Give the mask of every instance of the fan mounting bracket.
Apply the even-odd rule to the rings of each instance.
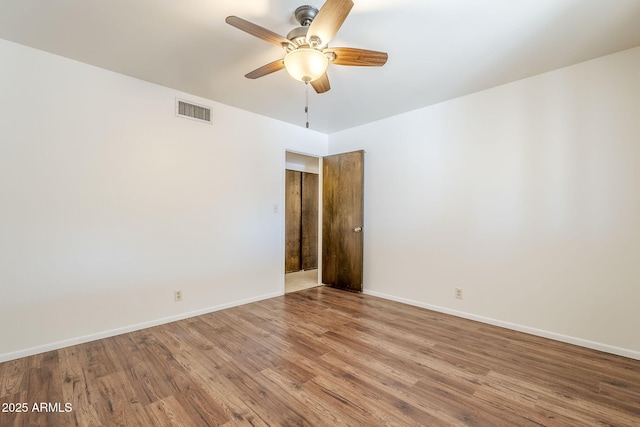
[[[316,7],[309,5],[304,5],[299,7],[295,10],[294,14],[296,21],[300,23],[301,26],[309,26],[318,13],[318,9]]]

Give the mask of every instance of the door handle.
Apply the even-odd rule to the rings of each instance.
[[[356,227],[355,229],[354,227],[354,232],[356,232],[357,233],[362,231],[362,227]]]

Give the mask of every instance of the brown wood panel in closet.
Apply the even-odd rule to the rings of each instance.
[[[318,265],[318,201],[318,175],[311,173],[302,173],[301,218],[301,269],[306,270],[315,269]]]
[[[285,260],[285,273],[317,268],[318,260],[317,256],[318,246],[318,175],[309,173],[290,170],[286,170],[286,200],[285,225],[286,229]]]
[[[285,272],[292,272],[301,270],[301,192],[302,188],[301,171],[286,170],[285,219]]]

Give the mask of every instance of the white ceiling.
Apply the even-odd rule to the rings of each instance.
[[[328,71],[332,89],[321,96],[310,91],[310,127],[321,132],[331,133],[541,73],[640,45],[640,0],[354,0],[355,7],[330,45],[386,51],[390,55],[387,64],[381,68],[330,66]],[[0,38],[16,42],[304,127],[305,84],[295,81],[282,71],[254,80],[245,79],[243,74],[283,56],[283,50],[230,26],[223,21],[227,15],[236,15],[285,36],[295,25],[292,11],[306,2],[320,8],[324,0],[249,0],[243,1],[185,0],[1,0],[0,5]]]

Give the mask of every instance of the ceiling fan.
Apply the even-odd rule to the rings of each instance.
[[[331,89],[326,70],[329,64],[352,66],[381,66],[385,64],[388,57],[387,53],[362,49],[343,47],[330,48],[328,45],[342,25],[354,5],[352,0],[327,0],[319,10],[311,5],[300,6],[295,11],[295,17],[301,26],[295,28],[287,34],[286,38],[269,30],[245,20],[236,16],[230,16],[225,19],[227,23],[241,30],[266,41],[282,47],[285,51],[284,57],[256,69],[244,76],[250,79],[256,79],[280,70],[284,68],[295,79],[306,83],[310,83],[317,93],[324,93]]]

